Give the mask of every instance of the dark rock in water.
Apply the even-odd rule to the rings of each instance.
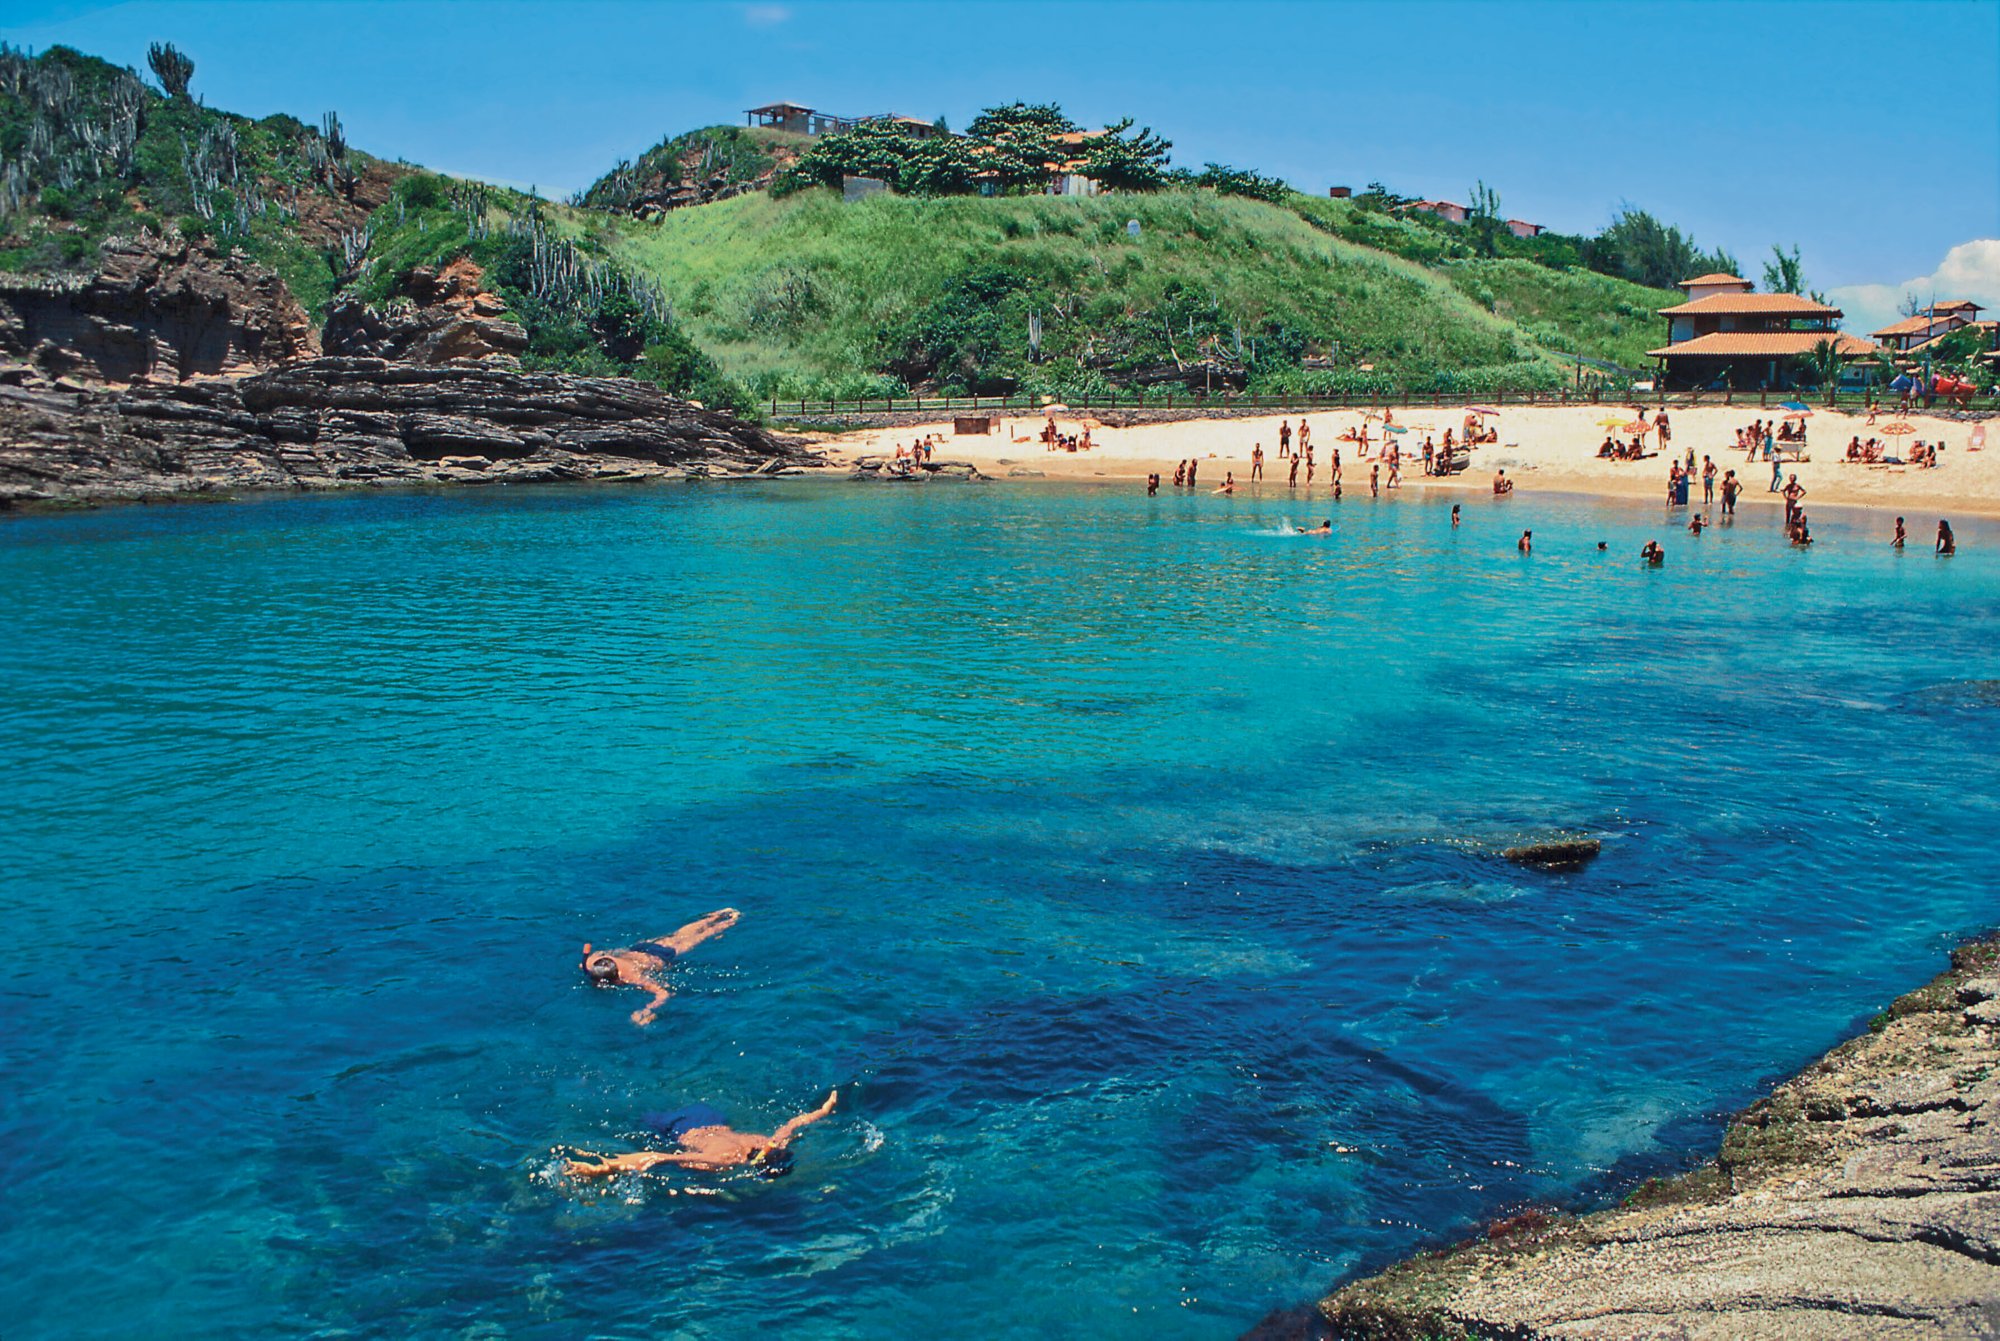
[[[1602,843],[1596,839],[1564,839],[1524,845],[1508,848],[1503,853],[1504,858],[1521,866],[1552,872],[1568,872],[1580,870],[1601,853]]]
[[[113,238],[101,247],[98,274],[83,280],[0,274],[0,355],[27,363],[49,378],[74,378],[86,382],[179,381],[219,375],[238,375],[319,354],[320,346],[307,314],[275,272],[237,256],[217,257],[180,238]]]
[[[2000,708],[2000,680],[1983,679],[1946,682],[1915,691],[1903,697],[1900,706],[1906,711],[1921,713],[1964,711]]]
[[[42,382],[24,368],[0,377],[0,501],[156,498],[249,489],[321,489],[354,485],[532,482],[605,477],[629,479],[750,471],[774,459],[803,466],[818,458],[728,414],[700,409],[640,381],[518,371],[486,362],[423,366],[356,358],[319,358],[244,378],[101,390]]]

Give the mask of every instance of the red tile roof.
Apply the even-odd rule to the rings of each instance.
[[[1844,357],[1861,357],[1879,352],[1880,347],[1868,341],[1840,333],[1814,332],[1717,332],[1648,352],[1649,357],[1789,357],[1808,353],[1816,343],[1832,336]]]
[[[1743,314],[1841,317],[1840,310],[1797,295],[1781,293],[1771,294],[1736,293],[1715,295],[1658,310],[1661,316]]]
[[[1680,282],[1679,287],[1685,288],[1727,283],[1739,285],[1747,289],[1750,282],[1736,275],[1717,271]]]

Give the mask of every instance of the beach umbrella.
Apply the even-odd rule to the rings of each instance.
[[[1496,408],[1481,406],[1472,406],[1467,408],[1469,413],[1481,415],[1497,415],[1501,412]]]
[[[1636,420],[1622,424],[1621,431],[1625,433],[1644,436],[1653,430],[1651,425],[1642,420]]]
[[[1799,401],[1783,402],[1780,408],[1800,414],[1810,414],[1811,412],[1807,405]]]
[[[1384,425],[1384,431],[1388,433],[1392,433],[1400,435],[1409,432],[1409,428],[1403,425],[1391,424]]]
[[[1599,426],[1610,428],[1621,428],[1625,426],[1627,421],[1623,416],[1602,419],[1597,421]]]

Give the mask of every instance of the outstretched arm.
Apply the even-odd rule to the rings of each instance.
[[[644,1172],[660,1164],[678,1164],[687,1162],[691,1157],[681,1152],[642,1151],[614,1156],[601,1156],[579,1151],[584,1158],[565,1162],[564,1172],[571,1176],[581,1178],[613,1175],[630,1172]]]
[[[794,1117],[781,1126],[771,1137],[772,1146],[784,1147],[803,1128],[831,1114],[834,1110],[837,1099],[837,1089],[830,1092],[823,1104],[813,1111]]]
[[[634,976],[630,984],[650,993],[650,999],[647,1005],[633,1012],[630,1017],[636,1025],[643,1026],[650,1024],[655,1019],[658,1008],[670,998],[671,992],[662,984],[649,976]]]

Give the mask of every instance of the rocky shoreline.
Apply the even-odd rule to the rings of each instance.
[[[815,454],[728,414],[705,410],[638,381],[519,371],[496,363],[407,364],[372,358],[317,358],[251,376],[112,388],[48,382],[26,368],[0,369],[0,506],[81,504],[228,495],[240,491],[762,475],[819,464]]]
[[[1715,1160],[1680,1178],[1648,1181],[1615,1208],[1579,1217],[1534,1211],[1497,1223],[1481,1238],[1411,1259],[1337,1290],[1313,1308],[1269,1318],[1250,1336],[1361,1341],[1512,1341],[1655,1338],[1659,1341],[1977,1337],[2000,1334],[2000,940],[1991,936],[1955,950],[1950,969],[1881,1012],[1864,1035],[1839,1045],[1732,1121]]]

